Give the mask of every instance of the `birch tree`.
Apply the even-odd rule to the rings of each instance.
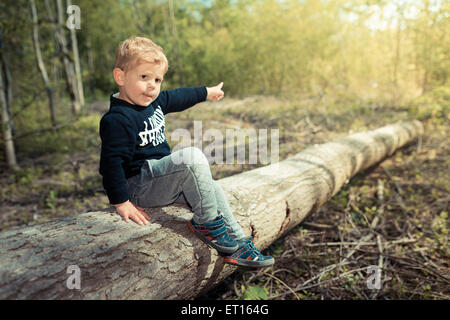
[[[0,103],[2,111],[2,127],[4,142],[4,146],[8,167],[14,170],[20,169],[19,168],[16,157],[11,126],[11,122],[9,114],[7,110],[7,105],[6,98],[4,90],[4,84],[2,72],[0,72]],[[1,63],[3,66],[3,62],[0,62]]]
[[[173,40],[173,47],[177,66],[179,79],[182,86],[184,86],[184,75],[183,64],[181,60],[179,47],[179,43],[178,34],[175,18],[174,5],[173,0],[169,0],[168,3],[168,8],[169,12],[168,12],[170,24],[171,32],[172,33],[171,37]]]
[[[3,50],[3,44],[2,31],[0,28],[0,100],[1,112],[2,130],[4,141],[4,148],[5,154],[7,161],[8,167],[14,170],[20,169],[19,168],[16,157],[12,131],[12,121],[8,107],[11,101],[11,93],[10,86],[11,88],[11,83],[10,78],[7,85],[3,79],[3,71],[8,69],[6,65],[6,59],[4,59]],[[8,77],[9,75],[5,76]]]
[[[12,84],[12,78],[9,66],[5,56],[1,51],[0,54],[0,59],[2,63],[0,69],[4,76],[4,89],[6,100],[6,107],[10,120],[9,122],[11,127],[12,135],[15,136],[15,129],[14,120],[11,115],[11,108],[13,99]],[[0,29],[0,52],[3,47],[3,31],[4,30]]]
[[[55,30],[61,51],[60,57],[64,66],[65,74],[66,86],[71,100],[72,106],[72,113],[75,115],[79,113],[81,109],[78,93],[77,84],[75,80],[75,73],[73,64],[70,59],[70,55],[64,30],[65,23],[63,6],[61,0],[56,0],[57,10],[57,22],[55,25]]]
[[[36,62],[42,78],[44,83],[45,88],[48,96],[51,121],[52,126],[55,131],[57,126],[55,113],[54,92],[51,86],[48,75],[42,55],[40,47],[39,34],[39,25],[36,6],[34,0],[31,0],[30,3],[33,25],[32,38],[35,51]]]
[[[74,28],[69,28],[71,37],[71,43],[73,55],[73,58],[75,74],[76,86],[79,103],[81,108],[85,105],[84,93],[82,79],[81,71],[79,54],[78,45],[76,34],[76,29]],[[67,5],[68,9],[72,4],[72,0],[67,0]]]

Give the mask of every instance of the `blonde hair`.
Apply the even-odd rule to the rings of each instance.
[[[115,63],[115,67],[126,71],[132,69],[137,65],[145,62],[165,65],[165,73],[168,69],[168,61],[163,52],[163,49],[148,38],[140,37],[132,37],[121,42],[116,50]]]

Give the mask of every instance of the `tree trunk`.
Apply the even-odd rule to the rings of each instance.
[[[34,0],[31,0],[30,3],[32,15],[33,27],[33,32],[32,37],[35,50],[36,61],[41,75],[44,82],[44,84],[49,100],[49,104],[51,120],[52,127],[56,130],[57,125],[56,120],[54,99],[54,95],[53,88],[51,87],[46,68],[42,57],[39,40],[39,26],[38,21],[37,12]]]
[[[55,27],[57,22],[54,16],[53,9],[52,5],[49,0],[44,0],[44,5],[46,9],[49,22]],[[52,72],[53,79],[53,83],[58,84],[60,80],[63,77],[62,74],[61,66],[57,63],[52,63],[53,67],[53,74]],[[55,31],[53,34],[54,43],[55,47],[55,51],[59,53],[61,50],[59,43],[58,32]],[[56,89],[55,94],[56,101],[58,101],[60,97],[60,93]]]
[[[3,83],[4,91],[6,102],[6,112],[8,113],[9,123],[12,135],[12,137],[16,137],[16,129],[13,116],[12,109],[13,98],[12,85],[12,77],[8,65],[7,61],[4,54],[0,53],[0,62],[1,68],[4,76]],[[1,29],[0,31],[0,39],[1,37]],[[0,44],[0,50],[2,45]]]
[[[8,106],[7,97],[3,79],[3,60],[0,60],[0,96],[1,116],[2,130],[4,142],[4,149],[8,167],[13,170],[18,170],[19,166],[17,162],[14,143],[13,139],[12,128],[12,120],[8,111]],[[0,47],[1,49],[1,42]]]
[[[144,226],[124,222],[112,209],[106,212],[90,212],[37,225],[12,229],[0,234],[0,299],[190,299],[212,288],[236,270],[234,266],[225,265],[216,252],[205,245],[187,228],[186,222],[193,214],[183,205],[170,206],[146,209],[152,219],[148,225]],[[258,248],[263,249],[314,212],[331,197],[358,172],[372,166],[422,134],[423,128],[419,121],[391,125],[372,131],[357,134],[320,145],[314,145],[286,160],[219,180],[226,193],[233,212],[247,235],[252,235]],[[80,289],[70,289],[73,280],[72,265],[76,265],[80,271]]]
[[[6,100],[7,111],[9,115],[12,132],[14,137],[15,133],[15,127],[14,122],[12,118],[12,112],[11,110],[13,102],[12,79],[11,72],[10,72],[7,60],[3,50],[4,46],[3,39],[3,31],[4,30],[0,29],[0,58],[1,70],[4,76],[3,83]]]
[[[90,36],[86,36],[86,46],[88,62],[88,66],[90,75],[89,88],[92,95],[94,101],[98,100],[97,99],[96,92],[96,72],[94,60],[95,59],[94,55],[94,51],[92,47],[92,44]]]
[[[4,140],[4,149],[8,167],[13,170],[18,170],[19,166],[17,162],[15,148],[13,138],[15,135],[15,129],[11,109],[13,96],[12,91],[12,79],[5,56],[3,52],[4,47],[2,30],[0,27],[0,104],[2,113],[1,114],[2,131]]]
[[[72,61],[69,59],[70,55],[68,50],[66,37],[64,31],[64,13],[62,4],[61,0],[56,0],[57,10],[57,23],[55,26],[55,30],[61,51],[62,51],[61,56],[62,62],[64,66],[66,83],[67,88],[72,104],[72,112],[75,116],[80,112],[81,108],[78,93],[77,85],[74,68]]]
[[[75,80],[77,84],[76,86],[78,99],[79,101],[80,107],[83,108],[85,104],[83,85],[82,79],[80,62],[78,46],[78,42],[77,40],[75,28],[70,28],[72,51],[74,59]],[[68,7],[72,5],[72,1],[71,0],[67,0],[67,3],[66,1]]]
[[[171,38],[172,40],[173,38],[173,46],[177,68],[177,75],[178,75],[181,86],[184,86],[185,81],[184,80],[184,70],[180,55],[179,44],[178,34],[177,29],[174,9],[174,5],[173,0],[169,0],[168,2],[169,14],[169,19],[172,33]]]

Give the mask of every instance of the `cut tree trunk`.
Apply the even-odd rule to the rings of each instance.
[[[152,219],[147,226],[139,226],[134,223],[125,223],[113,210],[85,213],[32,226],[16,228],[0,233],[0,299],[191,299],[209,290],[236,270],[233,266],[225,265],[216,252],[205,245],[188,229],[186,222],[193,215],[183,204],[170,206],[146,209]],[[247,235],[252,235],[257,247],[262,250],[313,213],[332,196],[358,172],[374,165],[423,133],[423,125],[417,121],[389,125],[376,130],[356,134],[324,144],[312,146],[286,160],[219,180],[224,189],[236,217]],[[74,275],[72,265],[78,266],[80,273],[80,289],[70,289]]]

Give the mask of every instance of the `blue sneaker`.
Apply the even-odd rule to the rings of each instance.
[[[222,253],[231,253],[235,252],[238,248],[237,242],[230,237],[227,232],[226,227],[223,220],[223,216],[219,215],[215,220],[201,224],[196,224],[192,218],[188,223],[188,226],[192,232],[194,232],[204,243]]]
[[[267,256],[262,255],[260,251],[255,247],[251,237],[247,238],[238,242],[239,248],[233,253],[228,255],[224,255],[224,262],[232,265],[245,267],[256,268],[268,267],[274,264],[275,261],[273,257]]]

